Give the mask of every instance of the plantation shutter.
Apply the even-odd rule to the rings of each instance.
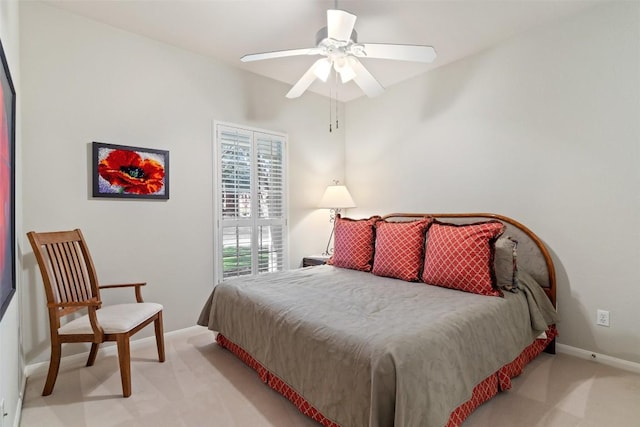
[[[285,179],[286,139],[285,135],[220,124],[216,124],[216,159],[217,163],[216,208],[217,218],[216,249],[216,280],[220,281],[226,278],[281,270],[285,268],[287,227],[286,208],[286,183]]]
[[[281,271],[284,267],[284,221],[285,217],[284,208],[285,193],[284,180],[284,146],[282,138],[273,135],[261,133],[255,133],[257,191],[258,189],[258,241],[259,247],[258,272]]]

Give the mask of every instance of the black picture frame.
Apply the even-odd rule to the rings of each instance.
[[[92,142],[92,167],[93,197],[102,198],[160,199],[169,199],[169,151],[163,150],[95,142]]]
[[[15,137],[16,95],[4,49],[0,40],[0,54],[2,65],[0,73],[0,85],[2,102],[0,106],[0,234],[0,322],[3,317],[16,291],[16,283],[15,252],[16,245],[15,226]]]

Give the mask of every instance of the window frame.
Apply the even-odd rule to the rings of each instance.
[[[259,250],[260,241],[258,237],[260,226],[269,225],[282,225],[282,270],[287,270],[289,266],[289,254],[288,225],[289,221],[288,154],[288,135],[280,132],[220,121],[213,121],[213,208],[214,264],[214,284],[220,283],[225,280],[224,276],[223,253],[224,246],[223,229],[229,226],[251,227],[251,273],[246,276],[259,274]],[[283,195],[281,208],[282,212],[282,218],[260,218],[259,213],[260,203],[251,203],[251,213],[250,218],[225,219],[223,215],[222,186],[222,158],[220,133],[222,129],[233,130],[244,133],[251,134],[250,162],[251,166],[250,179],[250,188],[251,200],[258,200],[258,163],[256,153],[258,142],[257,134],[267,135],[282,140],[282,191]]]

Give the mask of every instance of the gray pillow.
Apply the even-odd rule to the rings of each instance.
[[[509,236],[502,236],[496,241],[495,245],[494,266],[496,277],[496,281],[498,288],[507,291],[514,292],[518,292],[517,281],[517,241]]]

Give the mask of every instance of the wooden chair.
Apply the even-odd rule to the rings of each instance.
[[[106,341],[115,341],[117,346],[123,393],[124,398],[131,396],[130,345],[130,337],[154,321],[157,350],[160,363],[165,361],[162,313],[163,306],[159,304],[142,302],[141,288],[146,283],[107,285],[99,286],[95,269],[86,243],[80,229],[70,231],[48,232],[41,233],[31,232],[27,233],[41,272],[46,293],[50,327],[51,347],[51,358],[47,378],[42,394],[46,396],[52,393],[60,365],[62,343],[92,342],[91,349],[86,366],[93,366],[100,344]],[[134,287],[137,303],[118,304],[102,307],[100,289]],[[84,309],[89,311],[85,314],[61,325],[61,318]]]

